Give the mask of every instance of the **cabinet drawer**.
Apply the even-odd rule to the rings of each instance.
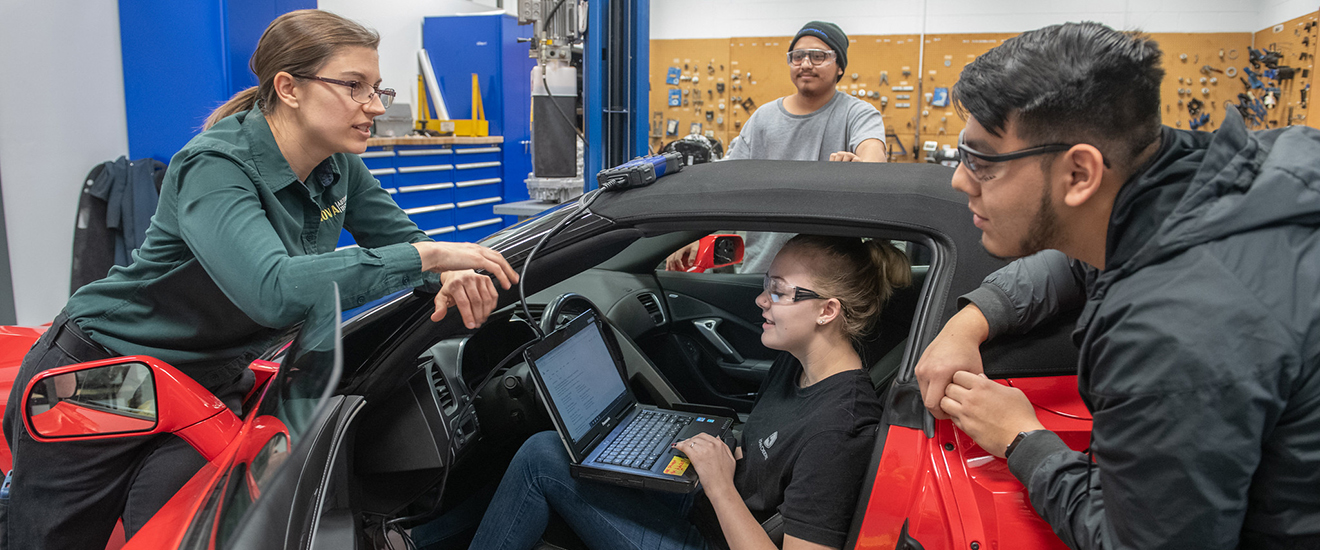
[[[483,146],[455,146],[453,152],[454,154],[452,162],[457,163],[497,162],[502,160],[501,149],[498,145],[487,145]]]
[[[406,210],[411,210],[417,208],[431,207],[437,205],[448,205],[451,209],[453,206],[453,193],[451,189],[437,189],[433,190],[421,191],[406,193],[400,192],[393,195],[394,200],[398,203],[400,207]]]
[[[453,241],[453,239],[457,230],[455,226],[449,225],[424,230],[425,233],[435,241]]]
[[[373,170],[388,168],[394,167],[394,160],[395,154],[393,150],[381,150],[378,148],[373,148],[359,155],[368,169]]]
[[[452,149],[448,147],[407,146],[398,148],[393,164],[396,168],[441,164],[452,164],[454,157]]]
[[[425,232],[447,228],[454,225],[454,212],[450,204],[451,208],[432,211],[422,211],[409,216],[420,229]]]
[[[488,198],[459,202],[455,204],[455,223],[460,225],[483,221],[494,218],[499,219],[500,223],[503,219],[493,213],[493,206],[503,201],[500,197],[490,197]]]
[[[385,175],[381,176],[376,176],[377,181],[379,182],[380,186],[390,192],[392,188],[393,190],[394,176],[392,175]]]
[[[486,178],[482,179],[478,179],[459,181],[455,183],[455,201],[464,201],[489,197],[494,196],[500,196],[501,192],[501,178]]]
[[[393,176],[392,187],[405,188],[445,183],[452,184],[454,180],[452,168],[448,165],[432,165],[424,168],[433,168],[433,166],[440,166],[444,168],[438,168],[400,173]]]
[[[454,165],[454,181],[466,181],[482,179],[497,178],[502,177],[502,163],[498,161],[489,161],[485,162],[456,162]]]

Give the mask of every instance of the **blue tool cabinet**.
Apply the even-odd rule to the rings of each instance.
[[[361,156],[367,167],[420,229],[437,241],[476,241],[505,226],[509,221],[493,212],[494,205],[503,203],[503,146],[498,143],[485,144],[417,145],[372,146]],[[339,247],[354,246],[353,238],[345,230],[339,241]]]

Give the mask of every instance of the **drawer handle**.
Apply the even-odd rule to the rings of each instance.
[[[429,165],[406,167],[399,167],[398,170],[399,174],[449,170],[454,169],[453,165],[444,164],[442,165]]]
[[[408,186],[402,186],[398,188],[398,191],[404,193],[444,189],[452,188],[455,185],[451,183],[445,182],[443,183],[439,183]]]
[[[501,151],[499,147],[486,147],[482,148],[462,149],[456,149],[455,153],[460,155],[469,154],[488,153],[497,152]]]
[[[497,161],[488,162],[472,163],[454,165],[454,168],[458,170],[482,168],[497,167],[501,165],[501,163]]]
[[[431,236],[448,233],[456,231],[456,228],[453,226],[448,226],[427,230],[424,232],[427,236]]]
[[[460,188],[477,186],[490,184],[501,183],[501,178],[488,178],[486,179],[473,180],[455,183],[455,185]]]
[[[405,209],[404,212],[409,215],[413,215],[446,210],[453,209],[454,205],[450,203],[441,204]]]
[[[415,156],[438,155],[445,155],[452,154],[452,150],[448,148],[442,148],[438,149],[401,150],[397,152],[399,156]]]
[[[502,219],[500,218],[492,218],[485,220],[467,223],[458,225],[458,230],[466,230],[489,225],[501,223]]]
[[[501,202],[502,198],[500,197],[489,197],[489,198],[470,200],[457,203],[458,208],[463,208],[481,205]]]
[[[386,168],[372,169],[368,171],[372,176],[391,175],[396,173],[396,169],[391,167],[390,168]]]
[[[371,151],[362,153],[359,157],[364,159],[369,158],[379,158],[390,157],[394,156],[394,151]]]

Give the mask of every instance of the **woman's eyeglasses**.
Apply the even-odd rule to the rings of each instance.
[[[826,299],[814,291],[804,288],[791,285],[785,281],[776,277],[772,277],[767,274],[763,280],[763,290],[767,292],[772,302],[786,304],[811,299]]]
[[[364,82],[356,81],[346,81],[317,76],[293,75],[295,78],[317,80],[332,84],[348,87],[351,91],[351,98],[359,104],[369,104],[374,97],[379,97],[383,107],[388,109],[397,94],[393,89],[382,89]]]

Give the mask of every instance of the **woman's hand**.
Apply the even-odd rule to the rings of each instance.
[[[499,253],[486,247],[470,243],[458,243],[425,241],[411,244],[418,250],[421,257],[423,271],[434,272],[456,271],[482,269],[494,275],[504,289],[508,289],[519,280],[517,273]]]
[[[733,483],[736,464],[733,454],[724,442],[706,433],[702,433],[693,437],[676,443],[675,448],[684,453],[695,468],[708,495],[725,491],[733,491],[736,497],[736,490]]]
[[[457,307],[465,325],[470,329],[474,329],[483,324],[498,303],[498,293],[490,277],[478,274],[471,269],[461,271],[446,271],[441,274],[442,288],[435,298],[435,311],[431,316],[431,320],[437,322],[444,318],[450,305]]]

